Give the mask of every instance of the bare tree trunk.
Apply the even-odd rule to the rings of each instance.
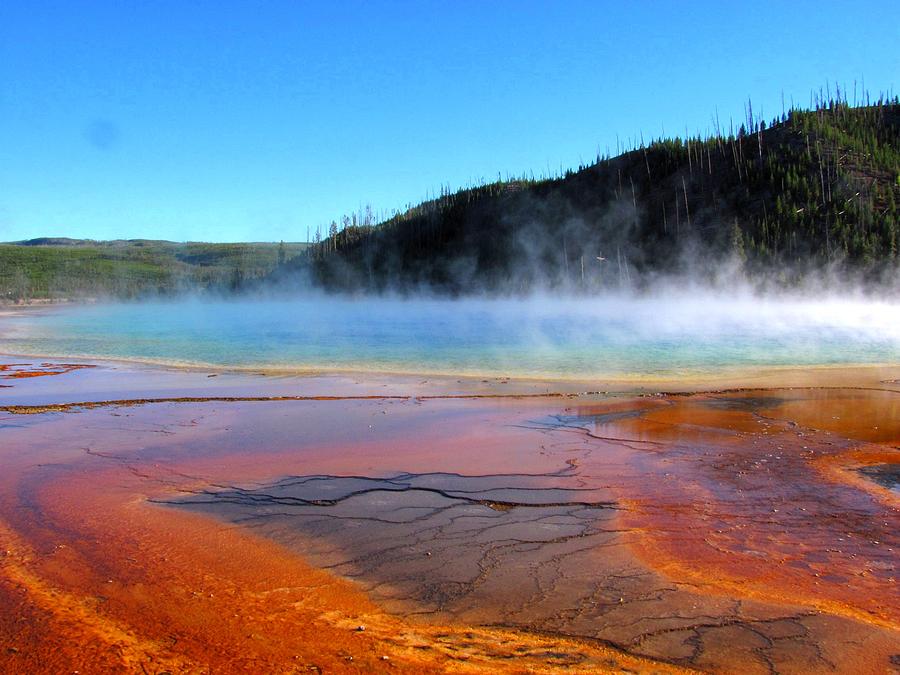
[[[683,190],[684,192],[684,198],[686,213],[686,217],[688,228],[692,227],[691,226],[689,210],[687,193],[686,188],[686,184],[682,175]]]

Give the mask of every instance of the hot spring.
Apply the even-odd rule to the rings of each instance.
[[[598,377],[663,377],[711,373],[725,368],[900,363],[900,303],[855,298],[801,299],[722,295],[699,292],[640,297],[491,299],[385,299],[306,296],[287,299],[201,300],[70,306],[30,312],[12,312],[0,321],[0,353],[61,358],[111,358],[163,364],[294,371],[375,371],[584,379]]]

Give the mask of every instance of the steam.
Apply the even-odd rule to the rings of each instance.
[[[623,291],[590,297],[544,293],[502,298],[484,296],[461,299],[430,296],[338,296],[315,293],[235,299],[95,305],[6,318],[0,324],[0,353],[77,357],[107,357],[183,365],[294,371],[378,371],[588,379],[610,376],[673,375],[762,366],[900,363],[900,302],[848,293],[811,297],[801,293],[761,294],[748,286],[728,290],[671,284],[648,292]]]
[[[428,218],[409,226],[414,233],[396,240],[390,229],[379,228],[371,243],[336,251],[326,246],[307,263],[295,265],[296,277],[329,291],[386,295],[521,296],[544,293],[588,296],[630,292],[652,296],[661,288],[690,286],[725,292],[748,289],[760,295],[789,293],[818,297],[824,294],[896,295],[900,288],[900,256],[886,252],[881,258],[866,261],[847,259],[841,249],[830,250],[827,260],[801,248],[782,259],[764,261],[747,253],[745,235],[734,220],[724,220],[716,208],[693,205],[689,221],[671,222],[665,240],[648,228],[644,202],[625,193],[594,205],[575,204],[559,191],[539,197],[523,190],[496,204],[482,217],[472,206],[471,224],[438,245],[432,242],[441,234]],[[419,256],[409,250],[420,243],[424,248]]]

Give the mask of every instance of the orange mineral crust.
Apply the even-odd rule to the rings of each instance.
[[[244,462],[243,431],[261,407],[205,409],[201,405],[124,411],[103,409],[77,414],[29,417],[24,427],[7,428],[10,445],[4,445],[3,461],[10,469],[0,481],[2,499],[3,592],[15,614],[4,611],[1,662],[4,671],[33,672],[203,671],[234,672],[379,672],[387,668],[417,672],[425,670],[525,672],[529,670],[679,672],[684,669],[626,654],[599,641],[488,627],[413,624],[380,611],[353,583],[307,565],[301,557],[242,528],[224,527],[214,520],[148,503],[149,499],[217,481],[235,471],[250,479],[266,474],[259,461],[280,473],[303,462],[285,445],[284,428],[270,436],[278,452],[255,456],[256,466]],[[303,419],[338,417],[343,424],[357,417],[352,409],[335,407],[329,412],[318,410]],[[239,447],[217,450],[219,436],[232,430]],[[208,415],[216,419],[212,428],[199,430]],[[336,432],[327,424],[313,439]],[[276,412],[275,418],[295,415],[288,408]],[[364,409],[366,419],[381,411]],[[191,456],[201,444],[206,450]]]
[[[585,424],[586,432],[601,435],[639,438],[648,459],[618,495],[629,506],[623,520],[641,532],[633,548],[645,563],[673,579],[731,597],[803,605],[823,614],[845,617],[869,626],[882,635],[885,653],[897,651],[900,602],[896,579],[900,547],[897,493],[864,480],[854,469],[871,464],[900,465],[898,448],[866,441],[896,439],[898,392],[845,390],[774,391],[670,398],[663,406],[635,407],[641,414],[617,422]],[[856,672],[881,672],[878,658],[858,663]],[[603,470],[603,463],[583,466],[583,472]],[[823,651],[833,646],[823,640]]]
[[[176,401],[105,403],[74,398],[88,406],[12,409],[0,414],[0,667],[3,672],[382,672],[386,671],[513,672],[889,672],[900,660],[900,605],[895,580],[900,520],[890,467],[899,463],[895,387],[775,389],[653,396],[577,394],[535,397],[445,398],[438,388],[404,396],[402,382],[391,382],[388,399],[355,381],[352,396],[274,398],[286,388],[284,380],[248,401],[193,390]]]
[[[19,379],[46,376],[61,375],[78,370],[95,367],[94,365],[84,364],[52,363],[44,362],[39,364],[23,363],[0,364],[0,378],[9,379]]]

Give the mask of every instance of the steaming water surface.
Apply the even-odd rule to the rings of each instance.
[[[363,370],[578,378],[705,373],[729,367],[871,363],[900,363],[900,304],[846,299],[820,301],[722,297],[699,293],[639,298],[488,300],[392,300],[317,298],[215,302],[199,301],[96,305],[20,313],[0,318],[0,353],[74,357],[115,358],[183,365],[194,364],[229,367],[331,370]]]

